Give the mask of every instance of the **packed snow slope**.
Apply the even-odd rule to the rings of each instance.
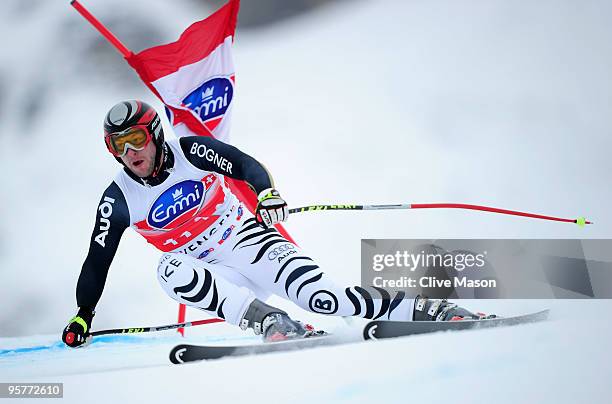
[[[368,238],[516,237],[521,238],[610,238],[609,151],[612,145],[612,57],[610,50],[612,3],[605,1],[403,1],[381,0],[343,2],[259,31],[239,31],[236,39],[237,93],[231,142],[263,162],[272,172],[278,189],[293,207],[314,203],[399,203],[454,202],[475,203],[570,217],[585,216],[596,223],[584,229],[564,224],[461,211],[329,212],[294,215],[286,226],[298,243],[341,283],[359,283],[359,239]],[[510,314],[552,306],[552,321],[522,327],[417,337],[368,345],[355,345],[178,367],[166,365],[166,355],[175,338],[173,333],[141,343],[103,341],[83,350],[48,349],[1,354],[0,379],[65,381],[66,400],[101,402],[136,394],[147,400],[229,400],[362,401],[420,400],[490,401],[603,402],[611,393],[603,378],[610,374],[608,302],[469,301],[471,308]],[[99,198],[119,167],[103,146],[101,126],[103,115],[117,100],[139,98],[160,106],[129,69],[66,2],[25,2],[8,0],[0,11],[2,46],[0,70],[0,169],[3,173],[0,231],[0,308],[0,350],[53,345],[75,309],[74,287],[86,252]],[[158,286],[154,273],[159,253],[131,232],[126,232],[116,257],[94,323],[95,329],[172,323],[177,307]],[[188,24],[210,13],[192,2],[110,1],[85,3],[134,50],[173,40]],[[193,338],[220,343],[246,337],[227,325],[204,326]],[[271,299],[293,315],[334,331],[344,328],[343,320],[313,316],[279,299]]]
[[[612,368],[607,346],[612,335],[608,324],[600,319],[599,310],[611,307],[590,301],[548,302],[553,309],[551,319],[546,322],[503,328],[434,334],[289,352],[194,363],[179,366],[170,364],[167,353],[181,338],[169,334],[153,338],[135,337],[120,339],[103,338],[84,349],[72,350],[58,346],[27,352],[0,353],[0,379],[10,382],[64,382],[64,400],[77,402],[85,396],[90,403],[122,402],[137,398],[144,401],[165,402],[178,400],[190,402],[293,402],[300,403],[323,402],[432,402],[501,403],[534,402],[542,403],[609,402],[610,389],[607,381]],[[214,344],[258,343],[254,337],[243,336],[213,337],[195,331],[186,341]],[[522,310],[542,308],[546,301],[529,301],[518,305],[496,304]],[[490,302],[473,302],[469,305],[492,309],[495,305]],[[53,341],[39,336],[37,343],[39,348]],[[18,341],[3,340],[4,346],[33,340],[22,338]]]

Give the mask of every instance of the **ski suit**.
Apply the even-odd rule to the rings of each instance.
[[[380,288],[344,287],[335,284],[301,248],[286,239],[275,229],[258,224],[252,214],[227,186],[225,176],[246,181],[256,193],[274,186],[271,177],[259,162],[232,146],[211,138],[194,136],[168,140],[165,171],[155,183],[145,181],[124,168],[106,190],[101,199],[87,257],[83,265],[77,286],[77,305],[94,309],[100,299],[109,268],[124,230],[129,226],[163,252],[157,270],[157,277],[164,291],[176,301],[224,319],[237,326],[254,298],[264,300],[272,294],[291,300],[303,309],[326,315],[353,316],[384,320],[412,320],[413,299],[405,299],[403,291],[392,295]]]

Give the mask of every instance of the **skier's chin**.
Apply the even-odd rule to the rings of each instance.
[[[141,178],[144,178],[150,176],[152,172],[152,167],[143,160],[136,160],[130,164],[130,170],[137,176]]]

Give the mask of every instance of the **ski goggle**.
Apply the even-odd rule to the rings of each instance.
[[[147,127],[143,125],[134,126],[124,131],[109,134],[105,136],[105,141],[109,151],[116,157],[122,157],[127,154],[128,148],[137,151],[143,150],[151,140],[152,136]]]

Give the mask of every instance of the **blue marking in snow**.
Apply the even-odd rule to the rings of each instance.
[[[47,351],[59,349],[62,350],[71,348],[67,347],[61,340],[51,345],[45,345],[7,349],[0,350],[0,356],[28,353],[39,351]],[[124,343],[141,343],[146,340],[153,341],[155,338],[146,338],[124,335],[109,335],[107,336],[100,336],[95,338],[90,345],[93,345],[103,343],[115,343],[119,342]]]
[[[0,355],[14,354],[19,353],[26,353],[44,350],[49,350],[51,349],[60,347],[60,345],[63,345],[63,341],[49,346],[40,346],[28,347],[8,349],[0,350]]]

